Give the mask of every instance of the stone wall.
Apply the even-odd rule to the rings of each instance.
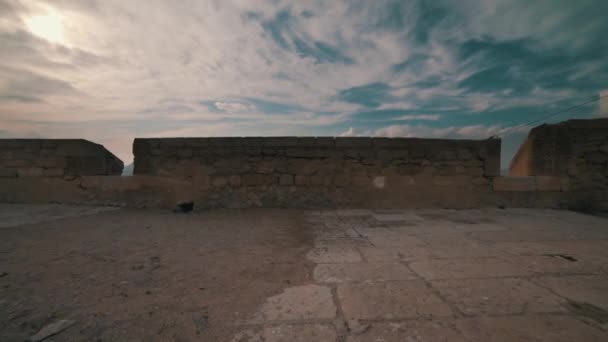
[[[0,139],[0,177],[4,178],[57,177],[93,175],[120,175],[124,163],[102,146],[83,139]]]
[[[315,206],[330,205],[347,206],[380,205],[417,207],[461,204],[472,206],[491,192],[491,178],[500,174],[500,140],[451,140],[404,138],[295,137],[269,137],[265,138],[188,138],[134,139],[135,174],[179,178],[191,180],[202,205],[212,207],[271,206]]]
[[[608,211],[608,119],[594,119],[592,120],[571,120],[551,125],[543,125],[533,128],[528,137],[521,147],[510,165],[510,175],[523,176],[547,176],[560,177],[569,191],[569,206],[573,208]]]

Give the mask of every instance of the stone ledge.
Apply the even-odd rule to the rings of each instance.
[[[562,186],[562,180],[560,177],[544,176],[536,176],[535,181],[536,191],[563,191]]]
[[[493,180],[493,191],[515,191],[519,192],[530,191],[535,191],[535,177],[521,176],[523,177],[495,177]]]

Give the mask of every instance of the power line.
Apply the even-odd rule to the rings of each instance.
[[[533,120],[529,122],[508,127],[500,134],[503,135],[510,131],[518,128],[523,127],[536,123],[547,120],[563,113],[568,112],[575,109],[580,108],[589,104],[600,100],[604,98],[608,97],[608,94],[601,96],[593,95],[590,100],[582,103],[578,104],[572,106],[549,114],[541,118]]]

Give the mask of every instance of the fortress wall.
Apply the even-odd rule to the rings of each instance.
[[[83,139],[0,139],[0,178],[58,177],[92,175],[121,175],[124,163],[102,146]]]
[[[570,194],[561,178],[548,176],[514,177],[499,177],[500,140],[452,140],[397,138],[190,138],[138,139],[134,140],[135,175],[131,177],[116,176],[123,164],[101,146],[81,140],[67,142],[55,141],[50,150],[48,140],[22,141],[3,149],[5,160],[32,160],[31,168],[58,168],[64,171],[51,175],[41,171],[27,173],[11,172],[10,176],[0,177],[0,202],[41,203],[49,202],[122,206],[174,208],[179,202],[194,202],[197,209],[214,208],[276,207],[309,208],[441,208],[522,207],[562,208],[567,205]],[[57,164],[36,164],[42,155]],[[19,152],[28,153],[29,158],[22,157]],[[37,147],[39,157],[32,157]]]
[[[491,192],[491,179],[500,173],[500,140],[457,140],[402,138],[328,137],[253,137],[249,138],[181,138],[135,139],[133,150],[135,158],[135,175],[144,175],[179,178],[192,181],[199,196],[199,202],[208,207],[273,206],[306,206],[339,205],[347,206],[382,205],[415,207],[445,205],[455,202],[472,206]]]
[[[608,119],[594,119],[590,120],[572,120],[550,125],[546,124],[533,128],[511,164],[509,174],[519,176],[550,176],[560,178],[569,192],[569,206],[575,209],[608,211]]]

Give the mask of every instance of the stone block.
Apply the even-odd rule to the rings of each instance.
[[[290,186],[294,184],[294,179],[293,175],[287,174],[281,174],[279,178],[279,184],[282,186]]]
[[[440,259],[421,261],[415,261],[410,264],[410,268],[422,277],[428,280],[449,279],[484,278],[509,277],[515,277],[531,275],[533,273],[524,267],[519,266],[497,258],[480,258],[454,259],[450,258],[448,259]]]
[[[19,177],[36,177],[43,176],[43,168],[35,167],[22,167],[17,169],[18,178]]]
[[[185,138],[164,138],[160,139],[160,147],[162,148],[175,147],[180,147],[185,146]]]
[[[238,187],[241,186],[241,176],[239,175],[231,175],[229,179],[229,184],[234,187]]]
[[[486,316],[457,319],[456,324],[457,329],[470,341],[490,341],[494,342],[521,341],[555,342],[586,341],[603,341],[607,339],[606,332],[580,320],[580,317],[571,317],[563,315],[509,315],[500,317],[490,317]]]
[[[0,168],[0,177],[8,177],[12,178],[17,177],[17,169],[15,168]]]
[[[327,246],[313,249],[308,252],[306,256],[307,259],[315,263],[322,264],[332,264],[355,263],[362,262],[361,257],[359,253],[356,248],[348,246]]]
[[[501,279],[458,279],[431,281],[433,288],[437,289],[443,298],[452,303],[462,312],[466,315],[500,315],[517,314],[522,312],[533,313],[551,313],[566,312],[563,305],[566,301],[550,292],[524,279],[508,278]]]
[[[266,185],[275,183],[275,178],[273,175],[269,174],[246,174],[242,176],[244,186],[253,186]]]
[[[479,153],[480,158],[484,161],[484,175],[489,176],[499,176],[500,174],[501,143],[501,139],[488,139],[482,143]]]
[[[350,177],[350,176],[342,174],[343,175],[337,175],[333,177],[333,184],[338,187],[345,187],[349,185],[351,180]]]
[[[269,137],[264,139],[264,146],[273,147],[294,147],[298,145],[298,138],[296,137]]]
[[[225,176],[215,176],[211,177],[211,182],[212,186],[217,187],[222,187],[227,185],[228,183],[228,178]]]
[[[567,177],[562,177],[561,180],[561,191],[569,191],[570,189],[570,179]]]
[[[370,147],[372,144],[372,138],[364,137],[336,137],[335,140],[336,147],[340,148],[347,147]]]
[[[264,328],[259,339],[257,334],[256,336],[250,339],[236,339],[236,341],[245,341],[253,342],[257,341],[272,342],[282,342],[286,341],[295,342],[308,342],[312,341],[319,342],[336,342],[336,331],[331,325],[311,324],[301,324],[299,325],[283,325],[271,326]],[[235,341],[234,339],[230,341]]]
[[[537,176],[535,177],[536,187],[536,191],[561,191],[562,185],[562,180],[560,177],[542,176]]]
[[[466,173],[472,176],[483,176],[484,174],[484,169],[480,167],[466,167]]]
[[[3,166],[8,167],[23,167],[29,165],[31,165],[31,161],[24,160],[18,159],[7,159],[9,160],[4,160],[2,163]]]
[[[466,175],[459,175],[443,176],[439,175],[437,176],[433,176],[433,185],[442,186],[465,186],[471,184],[471,178]]]
[[[300,146],[310,147],[316,145],[316,137],[298,137],[297,140],[297,145]]]
[[[468,160],[475,159],[476,157],[474,153],[469,149],[461,148],[460,147],[457,151],[457,158],[463,160]]]
[[[307,185],[308,183],[308,179],[306,176],[302,175],[296,175],[295,178],[295,185],[302,186]]]
[[[356,263],[334,264],[320,264],[315,267],[314,272],[314,277],[317,282],[326,283],[359,282],[372,282],[402,280],[413,280],[417,278],[415,274],[402,264],[398,263]]]
[[[151,139],[145,139],[135,138],[133,142],[132,151],[135,156],[144,155],[150,154],[152,148],[151,143]]]
[[[181,158],[190,158],[193,156],[193,152],[192,149],[188,148],[180,148],[177,152],[177,156]]]
[[[208,140],[209,146],[214,147],[238,147],[243,146],[243,139],[239,137],[214,137],[212,138],[207,138]]]
[[[275,162],[270,160],[263,160],[265,161],[258,162],[256,166],[255,165],[255,170],[257,173],[268,174],[273,173],[275,169]]]
[[[374,320],[391,319],[395,320],[404,319],[421,319],[437,317],[450,317],[452,312],[448,305],[441,300],[423,281],[393,281],[391,282],[363,283],[343,283],[338,285],[337,293],[340,300],[345,318],[349,319]]]
[[[264,139],[266,138],[260,137],[244,137],[240,139],[242,145],[246,147],[254,147],[259,148],[263,146],[264,144]]]
[[[335,145],[335,138],[333,137],[317,137],[315,140],[315,145],[317,146],[330,147],[334,147]]]
[[[605,153],[597,152],[593,152],[595,153],[590,153],[585,155],[585,159],[588,163],[595,164],[605,164],[607,160],[608,162],[608,157]]]
[[[493,180],[493,191],[515,191],[517,192],[522,191],[535,191],[535,177],[527,177],[523,176],[521,177],[495,177]]]
[[[397,168],[399,174],[413,175],[422,172],[423,169],[422,166],[414,164],[405,164],[407,165],[402,165]]]
[[[490,179],[485,177],[473,177],[471,181],[473,185],[489,185],[490,183]]]
[[[46,168],[63,168],[67,167],[67,162],[65,158],[61,157],[48,157],[46,158],[42,158],[37,161],[36,164],[41,167]]]
[[[64,169],[62,168],[47,168],[43,169],[43,176],[50,177],[60,177],[64,175]]]
[[[384,322],[378,322],[372,323],[370,328],[347,337],[346,342],[447,342],[467,342],[458,331],[452,327],[450,320],[432,320],[430,321],[417,321],[395,322],[386,323]]]
[[[313,186],[321,186],[325,185],[325,179],[326,177],[322,175],[311,175],[309,178],[309,184]]]
[[[336,314],[336,309],[332,297],[331,288],[312,284],[292,287],[286,289],[280,294],[268,298],[261,308],[255,315],[254,321],[267,322],[279,322],[299,320],[328,319],[333,319]]]
[[[362,187],[366,187],[371,185],[371,180],[369,177],[363,176],[353,176],[351,182],[351,183],[353,186]]]

